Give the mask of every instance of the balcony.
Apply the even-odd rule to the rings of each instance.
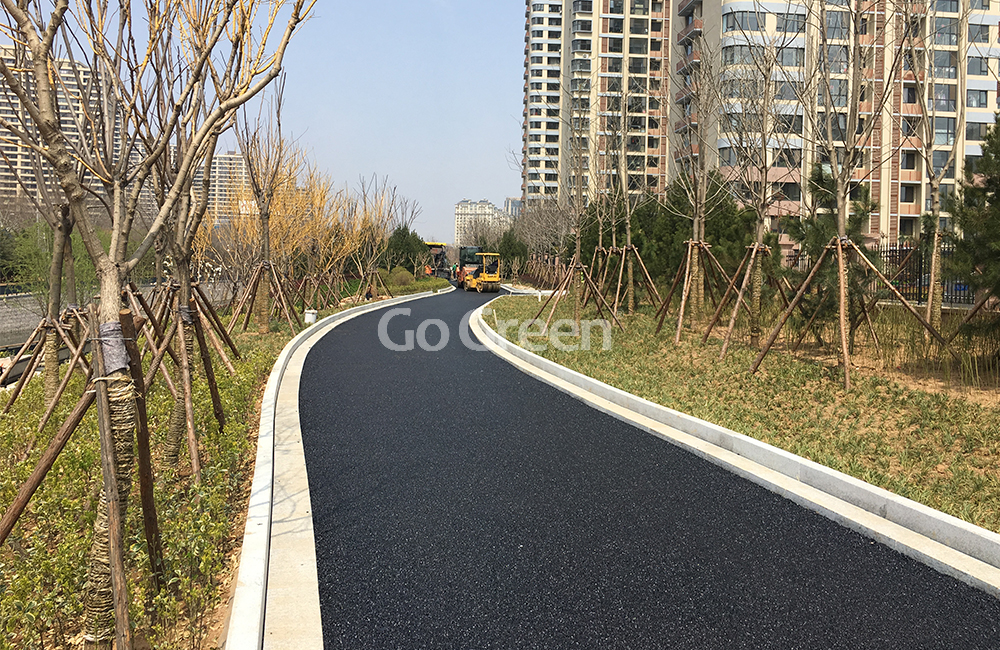
[[[690,145],[674,151],[674,160],[678,161],[699,156],[699,145]]]
[[[697,36],[701,35],[703,30],[703,21],[700,19],[694,19],[693,21],[678,33],[677,40],[679,44],[683,44]]]
[[[682,0],[678,5],[678,15],[684,16],[688,15],[693,12],[696,7],[701,4],[701,0]]]
[[[689,98],[694,95],[697,91],[697,84],[692,84],[687,86],[675,94],[675,102],[682,103]]]
[[[698,118],[697,113],[692,113],[692,114],[674,123],[674,133],[680,133],[692,128],[696,128],[698,125]]]
[[[575,0],[572,5],[572,11],[575,13],[592,13],[593,9],[593,4],[592,0]]]
[[[700,51],[695,50],[690,54],[686,55],[682,60],[677,63],[676,70],[678,74],[685,74],[696,67],[700,66],[701,59],[700,55]]]

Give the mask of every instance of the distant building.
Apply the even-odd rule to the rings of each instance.
[[[505,201],[504,212],[513,219],[517,219],[521,215],[523,203],[520,198],[507,198]]]
[[[455,205],[455,235],[454,242],[456,246],[462,246],[473,245],[478,235],[497,237],[512,224],[514,216],[509,211],[512,207],[512,198],[506,201],[507,210],[501,210],[485,199],[480,201],[463,200]],[[516,201],[518,213],[520,209],[520,201]]]
[[[242,195],[245,201],[249,187],[249,175],[245,161],[241,153],[232,151],[224,153],[216,153],[213,158],[208,196],[208,212],[215,215],[220,222],[228,222],[236,212],[238,203]],[[200,169],[195,176],[193,186],[196,190],[201,188],[202,173]],[[256,215],[257,207],[255,203],[249,207]],[[248,206],[240,205],[240,209],[247,210]]]

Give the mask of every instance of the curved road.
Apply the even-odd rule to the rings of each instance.
[[[305,364],[300,393],[300,416],[312,501],[324,638],[326,648],[707,648],[964,648],[1000,648],[1000,602],[586,405],[519,372],[490,353],[468,350],[459,339],[460,317],[490,298],[461,291],[404,304],[413,314],[391,319],[387,334],[398,344],[426,318],[442,319],[451,335],[442,351],[390,351],[381,345],[376,329],[385,309],[339,325],[313,348]],[[423,331],[429,344],[438,342],[437,327]]]

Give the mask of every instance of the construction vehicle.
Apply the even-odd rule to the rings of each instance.
[[[465,246],[459,248],[459,256],[454,278],[459,286],[464,286],[465,277],[475,272],[481,266],[482,260],[477,256],[483,249],[477,246]]]
[[[446,279],[450,277],[450,266],[447,257],[446,248],[448,244],[441,242],[423,242],[428,246],[431,258],[429,266],[431,270],[429,274],[438,277]]]
[[[475,253],[481,259],[478,268],[464,276],[463,283],[463,288],[467,291],[475,290],[479,292],[498,292],[500,288],[499,253]]]

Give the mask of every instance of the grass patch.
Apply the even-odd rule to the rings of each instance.
[[[876,373],[852,373],[853,391],[843,391],[842,370],[821,360],[800,359],[779,351],[771,352],[758,375],[747,373],[756,351],[739,344],[732,345],[725,361],[717,361],[722,342],[712,338],[704,347],[691,332],[675,347],[671,325],[657,336],[651,311],[647,306],[625,321],[626,331],[613,330],[611,349],[602,350],[600,328],[594,328],[590,351],[562,351],[549,346],[537,354],[584,374],[654,402],[696,416],[812,460],[993,531],[1000,531],[1000,412],[969,399],[910,388]],[[536,298],[507,296],[493,303],[497,319],[531,319],[540,307]],[[572,318],[571,305],[561,305],[555,318]],[[509,328],[506,337],[517,342],[517,328]],[[494,327],[491,315],[484,320]]]

